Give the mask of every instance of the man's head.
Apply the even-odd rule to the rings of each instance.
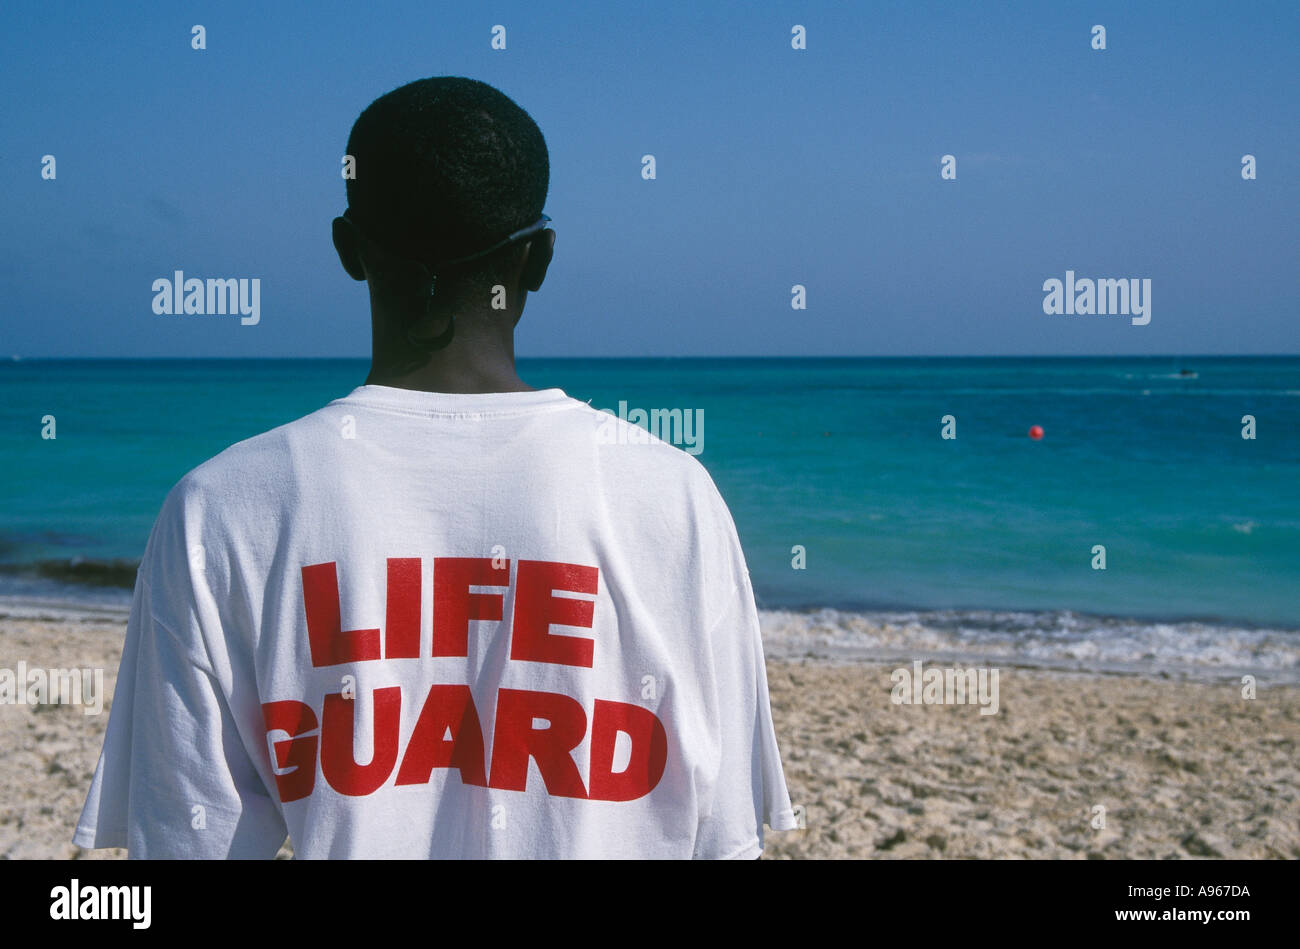
[[[531,117],[508,97],[485,83],[460,77],[436,77],[409,83],[375,100],[355,121],[346,148],[354,163],[355,177],[345,181],[349,212],[333,222],[333,238],[343,266],[353,278],[370,282],[377,359],[382,348],[392,355],[415,337],[413,357],[421,357],[419,341],[446,336],[450,331],[467,346],[512,331],[521,313],[526,291],[539,289],[551,256],[555,232],[546,230],[471,262],[446,267],[443,262],[476,254],[541,219],[549,183],[549,160],[544,138]],[[505,287],[505,310],[492,308],[493,286]],[[432,302],[429,298],[431,277],[437,276]]]

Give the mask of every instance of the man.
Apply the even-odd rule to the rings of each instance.
[[[166,499],[142,559],[106,741],[73,842],[85,847],[127,846],[132,857],[272,857],[288,835],[299,857],[715,858],[759,856],[763,829],[795,826],[774,736],[756,608],[731,516],[704,468],[689,455],[655,439],[609,437],[608,426],[628,424],[553,389],[532,390],[514,372],[513,333],[528,293],[541,287],[555,242],[542,211],[550,176],[545,141],[532,119],[509,98],[479,81],[444,77],[413,82],[376,100],[358,119],[347,142],[356,177],[347,182],[348,211],[334,222],[334,244],[347,274],[370,285],[374,354],[367,384],[306,417],[231,447],[184,477]]]

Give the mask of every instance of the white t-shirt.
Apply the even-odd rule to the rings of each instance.
[[[778,831],[796,826],[774,736],[756,605],[732,518],[707,472],[693,457],[556,389],[517,393],[443,394],[367,385],[303,418],[233,446],[186,475],[168,495],[150,537],[139,572],[105,743],[73,841],[81,847],[127,846],[132,857],[271,858],[288,835],[302,858],[747,858],[760,854],[764,822]]]

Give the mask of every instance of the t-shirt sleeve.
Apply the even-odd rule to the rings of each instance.
[[[198,611],[185,602],[187,585],[166,580],[176,572],[174,545],[166,543],[168,508],[166,504],[149,542],[137,581],[105,741],[72,842],[84,848],[126,847],[130,858],[273,858],[286,838],[286,828],[278,807],[249,756],[228,703],[202,653],[201,638],[194,629],[173,630],[158,619],[158,614],[195,617]],[[155,609],[156,583],[166,588],[166,609]]]
[[[708,810],[699,820],[694,853],[695,859],[754,858],[762,852],[764,823],[774,830],[792,830],[798,825],[789,798],[772,717],[758,614],[750,582],[742,559],[738,578],[722,615],[714,624],[707,637],[713,669],[710,709],[718,728],[719,750]]]

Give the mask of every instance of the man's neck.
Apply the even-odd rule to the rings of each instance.
[[[533,391],[518,375],[515,366],[513,330],[519,314],[463,311],[456,314],[454,335],[446,347],[431,353],[418,368],[411,368],[412,348],[402,335],[405,325],[401,318],[381,311],[379,319],[372,319],[372,363],[366,383],[422,391],[471,394],[480,393]],[[444,323],[436,318],[427,329],[431,335],[442,331]]]
[[[373,362],[365,384],[433,392],[456,393],[483,393],[532,391],[532,387],[523,382],[516,373],[512,362],[483,365],[461,362],[457,363],[438,358],[438,353],[429,363],[416,370],[404,373],[387,370]]]

